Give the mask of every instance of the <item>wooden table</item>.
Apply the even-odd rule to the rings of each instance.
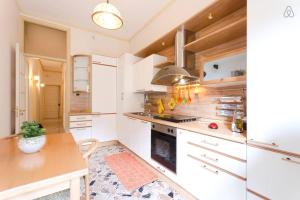
[[[36,198],[70,188],[70,200],[80,200],[80,178],[88,173],[88,168],[80,152],[70,133],[59,133],[54,134],[47,135],[47,142],[41,151],[33,154],[25,154],[20,151],[17,146],[17,137],[14,137],[0,140],[0,199],[21,199],[23,200]]]

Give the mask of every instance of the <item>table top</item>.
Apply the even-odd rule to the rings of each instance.
[[[47,179],[77,172],[87,173],[87,165],[80,151],[71,134],[67,133],[59,133],[46,135],[47,140],[46,144],[39,152],[31,154],[26,154],[20,151],[17,146],[18,138],[15,137],[0,139],[0,192],[20,186],[22,186]]]

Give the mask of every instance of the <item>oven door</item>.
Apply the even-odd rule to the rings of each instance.
[[[175,173],[176,173],[176,136],[160,132],[157,131],[152,129],[151,132],[151,158],[164,166]]]

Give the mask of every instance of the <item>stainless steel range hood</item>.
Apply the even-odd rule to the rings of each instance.
[[[189,72],[187,68],[184,68],[184,48],[185,32],[183,28],[179,29],[176,34],[175,45],[175,65],[173,65],[167,66],[162,69],[156,73],[151,82],[151,84],[160,85],[171,86],[179,84],[179,85],[183,85],[195,82],[199,80],[199,77],[196,76]]]

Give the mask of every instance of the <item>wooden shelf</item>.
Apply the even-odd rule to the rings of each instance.
[[[169,65],[173,65],[176,63],[169,61],[165,61],[167,62],[164,62],[160,64],[153,66],[156,68],[163,68]]]
[[[195,34],[197,39],[185,45],[185,50],[192,52],[198,52],[214,47],[235,39],[241,37],[246,36],[246,29],[247,21],[246,12],[246,8],[244,7],[211,25],[201,30]]]
[[[246,75],[242,75],[244,76],[230,77],[224,78],[216,80],[203,81],[202,80],[200,84],[203,86],[212,87],[224,87],[233,86],[242,85],[246,85]]]

